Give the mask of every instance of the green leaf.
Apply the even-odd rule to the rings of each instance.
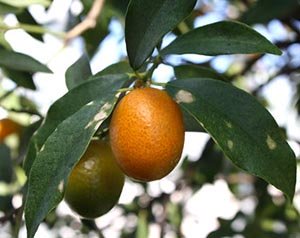
[[[230,21],[221,21],[191,30],[191,31],[178,37],[165,48],[161,51],[161,55],[163,56],[171,54],[199,54],[212,56],[226,54],[239,54],[262,53],[269,53],[278,55],[282,54],[280,50],[263,36],[248,26],[242,23]]]
[[[176,80],[167,84],[167,91],[180,103],[181,107],[197,120],[200,125],[208,132],[220,147],[228,158],[229,158],[239,167],[257,176],[262,178],[284,192],[291,201],[295,193],[296,171],[296,164],[295,155],[285,140],[278,126],[273,118],[267,110],[253,97],[241,90],[221,81],[210,79],[195,79]]]
[[[76,62],[67,69],[65,77],[66,77],[66,84],[68,89],[70,90],[75,87],[87,80],[92,74],[89,62],[89,59],[87,55],[85,54],[83,54]]]
[[[205,67],[197,65],[181,65],[174,67],[175,78],[176,77],[177,79],[196,78],[196,77],[203,78],[211,78],[226,81],[226,78],[222,75],[218,73],[212,69]]]
[[[118,75],[113,78],[108,79],[104,78],[95,80],[90,80],[76,88],[74,90],[82,89],[81,93],[90,94],[90,84],[93,83],[98,90],[98,95],[90,101],[85,103],[77,110],[58,124],[55,129],[47,138],[35,159],[30,172],[28,183],[28,191],[25,206],[25,218],[28,238],[33,237],[40,223],[52,209],[56,207],[63,197],[65,184],[72,169],[85,151],[92,137],[99,126],[110,114],[117,99],[116,95],[116,90],[120,88],[129,77],[122,75]],[[79,95],[74,95],[71,89],[72,98],[64,96],[59,102],[65,111],[70,104],[70,99],[73,99],[73,103],[81,100]],[[52,119],[57,124],[57,118],[53,118],[53,110],[48,115],[48,121]],[[57,110],[57,102],[55,106]],[[61,119],[59,115],[57,117]]]
[[[18,13],[22,11],[22,9],[16,8],[6,4],[1,3],[1,0],[0,3],[0,16],[1,16],[11,13]]]
[[[298,0],[284,0],[286,1],[278,0],[259,0],[254,3],[242,16],[240,20],[248,24],[262,23],[266,23],[271,20],[275,18],[283,19],[287,17],[292,17],[293,13],[297,14],[298,10],[299,12],[300,5]],[[268,9],[267,11],[265,10]]]
[[[181,65],[179,66],[175,66],[174,69],[175,77],[178,79],[183,79],[199,77],[200,78],[211,78],[219,80],[226,80],[225,77],[219,74],[215,71],[209,68],[201,66],[195,65]],[[190,114],[183,110],[183,115],[185,127],[186,132],[187,131],[202,132],[204,131],[200,124],[193,118]]]
[[[7,77],[13,81],[19,86],[29,89],[34,90],[36,89],[36,87],[32,78],[32,74],[27,72],[18,71],[14,70],[9,70],[5,68],[2,68],[2,69]],[[1,62],[1,58],[0,60]]]
[[[51,70],[46,66],[29,56],[24,54],[6,50],[4,49],[0,49],[0,67],[7,67],[7,68],[16,70],[29,72],[33,73],[36,72],[40,72],[51,73]]]
[[[0,161],[1,159],[0,166],[0,182],[4,182],[9,183],[12,181],[13,169],[12,162],[10,154],[10,149],[4,144],[0,144]]]
[[[109,85],[112,90],[118,90],[120,85],[116,83],[120,81],[119,80],[123,81],[128,82],[128,76],[123,74],[119,75],[112,75],[100,77],[95,77],[81,84],[77,87],[71,90],[65,95],[61,98],[56,101],[50,108],[48,112],[45,120],[43,124],[31,139],[27,155],[26,156],[23,167],[24,167],[26,174],[28,177],[32,165],[36,157],[37,152],[41,149],[48,137],[52,134],[59,124],[75,113],[79,110],[84,106],[100,96],[106,92],[103,88],[108,88],[107,90],[109,91]]]
[[[0,144],[0,183],[4,183],[8,184],[12,182],[13,178],[13,166],[10,153],[10,149],[4,144]],[[0,211],[6,212],[11,211],[12,207],[12,196],[4,193],[5,194],[0,194]]]
[[[129,73],[133,73],[133,71],[128,62],[124,61],[122,61],[117,63],[116,63],[109,66],[96,74],[95,76],[102,76],[112,74],[118,74],[125,73],[123,74]]]
[[[10,6],[17,7],[25,8],[30,6],[34,4],[37,4],[42,5],[46,7],[50,5],[51,3],[51,1],[47,0],[0,0],[0,3],[2,3],[6,4]]]
[[[196,2],[195,0],[154,0],[150,1],[138,0],[132,0],[129,5],[125,22],[125,37],[128,55],[131,66],[135,69],[139,68],[151,54],[153,50],[165,34],[172,30],[175,26],[183,20],[190,14],[194,7]]]
[[[19,22],[21,22],[23,24],[28,24],[34,26],[38,26],[38,24],[31,14],[28,9],[24,9],[21,13],[17,14],[16,16]],[[43,36],[42,34],[27,32],[29,34],[34,38],[40,41],[43,41]]]

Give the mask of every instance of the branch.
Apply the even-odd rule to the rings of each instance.
[[[20,212],[21,207],[19,208],[13,209],[5,214],[4,216],[0,217],[0,224],[3,224],[15,216],[18,212],[19,210]]]
[[[104,5],[105,0],[94,0],[94,2],[89,12],[84,20],[69,31],[66,33],[65,42],[68,42],[74,38],[80,35],[87,30],[95,27],[97,23],[97,19],[100,14],[102,9]]]

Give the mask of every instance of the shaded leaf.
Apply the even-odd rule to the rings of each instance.
[[[286,1],[278,0],[257,0],[253,5],[253,6],[248,9],[242,16],[240,20],[248,24],[262,23],[266,23],[271,20],[275,18],[279,18],[280,19],[284,18],[289,17],[295,13],[300,10],[300,4],[298,0],[284,0]]]
[[[12,181],[13,169],[12,162],[10,154],[10,149],[6,145],[1,143],[0,146],[0,182],[4,182],[9,183]]]
[[[0,144],[0,183],[2,182],[6,183],[10,183],[12,182],[13,174],[13,166],[10,153],[10,149],[4,144]],[[4,194],[0,194],[0,210],[5,212],[10,210],[13,208],[12,205],[12,197],[11,195],[7,195],[1,196]]]
[[[181,65],[174,67],[174,69],[175,77],[179,79],[192,78],[198,77],[201,78],[211,78],[226,81],[226,78],[222,75],[218,73],[212,69],[205,67],[197,65]]]
[[[203,132],[205,131],[195,118],[192,117],[187,111],[183,110],[182,111],[185,131],[196,132]]]
[[[4,72],[7,77],[13,81],[19,86],[29,89],[35,90],[36,88],[36,87],[32,78],[32,74],[27,72],[18,71],[9,69],[3,69]]]
[[[69,116],[58,124],[53,132],[49,134],[46,140],[33,163],[30,173],[28,183],[28,190],[25,207],[25,217],[27,232],[29,238],[33,237],[40,223],[53,208],[62,200],[66,181],[72,169],[85,151],[93,135],[99,126],[110,114],[117,99],[115,95],[117,89],[121,87],[128,78],[123,75],[119,75],[112,79],[108,80],[104,78],[90,81],[74,89],[75,90],[81,87],[83,93],[89,94],[89,83],[98,84],[98,91],[103,92],[90,101],[84,104],[74,113]],[[59,102],[65,107],[69,106],[69,98],[65,96]],[[77,94],[73,100],[79,100]],[[49,116],[55,116],[49,113],[47,118],[50,120]]]
[[[40,120],[39,120],[24,128],[22,132],[19,146],[18,151],[19,157],[22,162],[27,152],[29,144],[29,142],[34,133],[40,126],[42,122],[41,118]]]
[[[92,74],[89,62],[89,59],[87,55],[85,54],[83,54],[76,62],[67,69],[65,77],[66,77],[66,84],[68,89],[70,90],[75,87],[87,80]]]
[[[295,193],[296,172],[296,164],[295,155],[283,137],[281,131],[273,118],[267,110],[257,102],[255,98],[241,90],[221,81],[210,79],[195,79],[176,80],[167,84],[167,91],[180,103],[181,107],[194,117],[213,138],[223,151],[227,157],[231,159],[237,166],[265,180],[284,192],[291,201]]]
[[[118,74],[125,73],[123,74],[129,73],[133,73],[133,71],[128,62],[124,61],[123,61],[116,63],[109,66],[104,69],[96,74],[95,76],[102,76],[112,74]]]
[[[195,0],[154,0],[150,1],[136,0],[132,0],[129,5],[125,22],[125,37],[128,55],[131,66],[135,69],[139,68],[151,54],[156,45],[157,45],[164,35],[170,31],[179,23],[190,14],[194,7],[196,2]]]
[[[3,67],[7,67],[7,68],[16,70],[29,72],[33,73],[36,72],[40,72],[51,73],[51,71],[48,67],[29,56],[24,54],[6,50],[4,49],[0,49],[0,66]]]
[[[171,54],[199,54],[212,56],[226,54],[239,54],[262,53],[269,53],[278,55],[282,54],[280,50],[263,36],[248,26],[242,23],[230,21],[221,21],[191,30],[191,31],[178,37],[165,48],[161,51],[161,55],[163,56]]]

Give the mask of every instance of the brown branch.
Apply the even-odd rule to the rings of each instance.
[[[4,216],[0,217],[0,224],[3,224],[12,218],[20,211],[21,207],[19,208],[13,209],[5,214]]]
[[[97,23],[97,19],[99,16],[104,5],[105,0],[94,0],[94,2],[92,6],[85,19],[84,20],[69,31],[66,33],[65,40],[66,43],[73,39],[74,38],[80,35],[87,30],[95,27]]]

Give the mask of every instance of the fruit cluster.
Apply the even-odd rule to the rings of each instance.
[[[125,175],[131,178],[141,181],[151,181],[160,179],[170,173],[178,163],[182,152],[184,140],[184,126],[181,111],[177,103],[164,91],[148,87],[133,89],[125,96],[120,101],[113,112],[109,128],[109,137],[108,141],[99,140],[97,141],[92,141],[79,162],[72,171],[66,187],[65,199],[71,208],[81,216],[87,218],[96,218],[106,213],[117,203],[123,188]]]

